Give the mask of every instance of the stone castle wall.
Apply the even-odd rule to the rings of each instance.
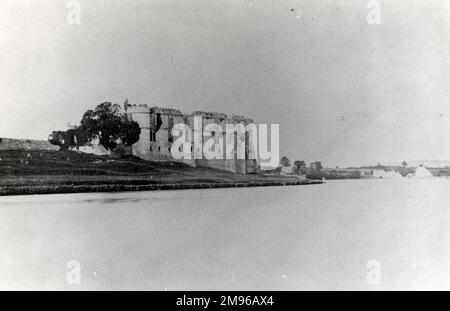
[[[196,135],[202,135],[202,142],[211,137],[203,137],[203,131],[206,125],[211,124],[219,124],[225,132],[226,127],[225,124],[235,124],[240,123],[244,125],[254,122],[253,120],[238,116],[233,116],[229,119],[226,114],[197,111],[190,115],[182,114],[179,110],[154,107],[150,108],[145,105],[134,105],[127,108],[127,113],[134,121],[138,122],[141,128],[140,140],[132,146],[133,154],[145,160],[158,161],[176,161],[172,156],[171,149],[173,142],[179,137],[172,137],[171,131],[174,125],[180,123],[188,125],[194,132],[191,141],[191,160],[178,160],[195,167],[209,167],[217,169],[246,174],[247,173],[256,172],[257,168],[256,160],[250,159],[240,160],[236,159],[236,149],[234,159],[226,159],[225,147],[222,148],[223,154],[223,159],[194,159],[194,154],[200,154],[201,150],[194,150],[194,140]],[[194,129],[194,117],[202,117],[202,129]],[[223,133],[223,141],[225,145],[226,133]],[[214,137],[217,143],[219,140],[218,136]],[[248,141],[246,141],[246,150],[248,147]]]

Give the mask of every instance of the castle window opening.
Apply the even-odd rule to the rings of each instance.
[[[155,142],[156,140],[156,134],[154,129],[152,127],[150,130],[150,140],[151,142]]]
[[[173,138],[172,131],[174,123],[174,121],[173,116],[169,116],[168,119],[168,142],[173,142]]]

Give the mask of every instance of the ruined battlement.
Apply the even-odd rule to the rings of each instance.
[[[201,111],[195,111],[190,114],[184,114],[178,109],[158,107],[159,106],[150,107],[145,104],[141,104],[137,105],[130,105],[127,109],[127,113],[132,114],[138,113],[157,114],[161,114],[177,116],[181,116],[187,118],[193,116],[201,116],[205,118],[212,119],[227,120],[227,119],[235,121],[243,122],[253,122],[252,119],[244,116],[232,114],[230,118],[224,113],[213,112]]]
[[[177,109],[167,108],[155,107],[151,107],[150,109],[150,113],[170,114],[173,115],[182,115],[181,111]]]
[[[150,108],[146,105],[145,104],[141,105],[130,105],[126,110],[127,113],[148,113],[150,112]]]
[[[239,122],[252,123],[253,123],[253,119],[247,118],[248,117],[233,114],[230,119],[230,120]]]
[[[227,115],[223,113],[208,112],[202,111],[194,111],[192,115],[200,115],[206,118],[214,119],[218,119],[225,120],[227,117]]]

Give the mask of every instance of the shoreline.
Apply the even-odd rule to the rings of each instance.
[[[136,185],[124,184],[110,184],[88,185],[44,185],[22,186],[12,186],[0,187],[0,197],[5,196],[34,195],[57,194],[86,193],[113,192],[157,191],[176,190],[210,189],[219,188],[234,188],[257,187],[282,186],[294,186],[307,185],[322,184],[322,181],[308,180],[300,180],[296,181],[278,181],[256,182],[252,182],[198,183],[186,184],[188,183],[172,183],[150,184],[140,184]]]
[[[99,156],[71,151],[48,151],[38,150],[34,151],[14,150],[0,151],[0,196],[77,193],[143,191],[222,188],[254,187],[316,184],[322,182],[288,176],[269,176],[261,174],[240,174],[204,167],[193,167],[177,162],[157,162],[147,161],[134,157],[121,158],[117,159],[104,156]]]

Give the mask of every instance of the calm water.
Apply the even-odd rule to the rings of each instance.
[[[321,185],[263,188],[253,188],[98,194],[88,194],[0,197],[0,289],[126,289],[173,290],[219,290],[374,289],[450,289],[450,179],[404,180],[367,180],[331,181]],[[66,265],[69,260],[78,260],[81,265],[81,285],[67,285],[66,275],[69,270]],[[367,284],[367,262],[375,259],[380,265],[380,284]]]

